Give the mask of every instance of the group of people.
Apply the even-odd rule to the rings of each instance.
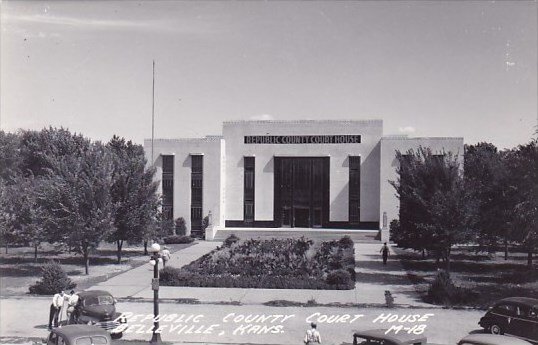
[[[72,289],[68,295],[63,291],[54,294],[50,308],[48,329],[51,330],[54,322],[54,327],[59,327],[59,320],[65,303],[67,302],[67,306],[66,313],[67,320],[71,320],[76,305],[77,305],[79,297]]]
[[[66,317],[70,324],[73,320],[75,307],[77,305],[79,297],[72,289],[68,295],[63,291],[54,294],[50,308],[48,328],[49,330],[52,329],[52,326],[57,327],[59,326],[59,322],[61,318],[62,309],[67,302]],[[163,261],[163,267],[166,267],[166,263],[170,260],[171,255],[169,249],[165,245],[161,253],[161,257]]]

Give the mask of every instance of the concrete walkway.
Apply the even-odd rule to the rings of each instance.
[[[144,296],[149,296],[153,299],[153,292],[151,289],[151,281],[153,277],[153,269],[148,260],[148,265],[143,265],[116,276],[106,281],[93,286],[88,290],[104,290],[108,291],[116,298],[133,298]],[[209,242],[201,241],[191,246],[173,253],[168,264],[174,267],[181,267],[193,261],[214,249],[222,243],[218,242]]]
[[[432,307],[432,305],[422,302],[400,261],[397,256],[391,248],[389,258],[387,264],[383,265],[382,258],[380,252],[382,244],[356,243],[355,246],[356,271],[356,286],[355,290],[357,294],[358,303],[385,303],[385,291],[389,291],[394,299],[394,303],[398,305],[422,307]]]
[[[279,300],[301,303],[314,302],[318,304],[366,304],[381,305],[385,304],[384,294],[387,289],[395,299],[395,304],[404,306],[431,307],[431,305],[421,302],[396,255],[392,251],[387,266],[383,265],[379,251],[382,245],[378,243],[355,243],[356,267],[356,284],[354,290],[318,290],[296,289],[263,289],[229,288],[171,287],[166,286],[160,287],[159,296],[162,299],[178,300],[205,303],[217,303],[249,305],[257,305]],[[153,268],[148,264],[115,277],[106,282],[96,285],[91,289],[104,289],[112,293],[116,298],[153,299],[153,292],[150,287]],[[220,242],[202,242],[174,253],[168,265],[174,267],[181,267],[214,249]]]

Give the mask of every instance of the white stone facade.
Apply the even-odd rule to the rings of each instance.
[[[463,158],[463,138],[427,138],[383,137],[383,120],[355,120],[343,121],[333,120],[319,121],[304,120],[300,121],[233,121],[224,123],[222,135],[195,139],[155,139],[153,145],[154,162],[151,162],[151,140],[146,140],[144,144],[148,161],[157,167],[157,178],[162,179],[162,155],[174,155],[174,175],[173,216],[186,218],[187,234],[191,234],[191,155],[203,155],[203,215],[212,214],[212,224],[216,229],[228,227],[282,227],[278,215],[281,205],[280,201],[275,199],[275,194],[279,186],[275,186],[275,162],[282,157],[322,157],[324,162],[328,162],[327,191],[323,204],[323,228],[346,228],[379,229],[382,223],[383,212],[387,212],[388,221],[398,217],[399,202],[389,181],[396,179],[396,149],[402,152],[422,146],[431,148],[435,152],[454,152]],[[360,157],[360,224],[350,224],[350,157]],[[255,163],[254,172],[254,222],[244,223],[245,207],[244,199],[245,191],[245,157],[253,157]],[[352,138],[349,143],[341,143],[344,135]],[[360,135],[360,143],[352,141]],[[311,181],[311,189],[317,188]],[[308,213],[307,217],[315,217]]]

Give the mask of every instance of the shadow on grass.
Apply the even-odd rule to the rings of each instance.
[[[508,263],[501,263],[489,262],[485,263],[479,262],[457,261],[451,261],[451,271],[456,272],[479,273],[484,274],[491,273],[495,274],[499,272],[524,272],[528,271],[527,266],[522,264]],[[411,260],[403,258],[401,261],[406,270],[417,271],[435,271],[439,268],[443,269],[446,265],[441,261],[438,265],[435,261],[425,260]]]
[[[421,294],[415,291],[394,291],[397,292],[399,294],[407,296],[412,300],[419,302],[422,302],[427,303],[429,302],[424,302],[424,300],[421,295]],[[395,304],[398,304],[398,296],[396,296],[395,299]]]
[[[0,264],[12,265],[16,264],[19,265],[23,264],[32,265],[41,265],[48,262],[52,260],[56,261],[64,265],[84,265],[84,261],[83,257],[79,256],[74,256],[70,257],[40,257],[36,262],[33,258],[17,257],[0,258]],[[104,257],[90,256],[90,265],[102,265],[117,264],[117,258],[108,257]]]
[[[408,277],[407,275],[399,275],[387,273],[368,273],[356,272],[356,276],[355,281],[359,283],[366,283],[394,285],[412,285],[413,283]]]
[[[356,261],[355,266],[358,268],[362,268],[376,270],[382,269],[383,265],[384,266],[381,259],[378,261]]]
[[[139,250],[132,250],[122,251],[122,258],[126,258],[143,256],[144,254],[143,249]],[[95,255],[110,256],[116,258],[117,252],[116,250],[108,249],[100,249],[93,254],[91,255]]]
[[[17,267],[0,267],[0,276],[5,277],[20,277],[37,276],[41,275],[41,268],[38,266],[19,266]]]

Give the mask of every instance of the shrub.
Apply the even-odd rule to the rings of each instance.
[[[439,271],[434,281],[430,285],[427,296],[427,301],[435,304],[452,305],[464,303],[474,297],[474,294],[470,291],[456,286],[453,282],[448,272],[443,270]]]
[[[235,234],[231,234],[229,237],[224,240],[223,245],[225,247],[229,247],[233,244],[239,241],[240,239]]]
[[[204,232],[209,225],[209,215],[208,215],[204,217],[202,221],[202,229]]]
[[[60,291],[64,290],[64,291],[72,289],[76,287],[76,285],[67,275],[59,263],[55,261],[51,261],[46,263],[41,267],[43,276],[41,280],[37,281],[34,285],[29,286],[29,292],[33,294],[48,295],[54,294]]]
[[[389,227],[390,229],[390,241],[391,241],[399,245],[401,242],[403,246],[404,239],[402,235],[400,233],[400,224],[399,220],[395,219],[393,219],[390,223]]]
[[[346,270],[341,269],[337,270],[336,270],[329,273],[326,278],[326,282],[330,285],[337,285],[348,286],[353,283],[350,273]]]
[[[354,247],[354,243],[352,239],[348,236],[347,235],[343,237],[338,241],[338,245],[342,248],[352,248]]]
[[[164,238],[163,240],[165,244],[180,244],[191,243],[195,240],[192,237],[183,235],[176,235],[172,236],[169,236]]]
[[[182,217],[178,217],[175,221],[175,226],[176,234],[181,235],[185,235],[186,233],[186,223],[184,218]]]
[[[158,231],[158,237],[164,237],[172,235],[174,232],[174,221],[171,219],[164,219],[160,221],[160,227]]]

